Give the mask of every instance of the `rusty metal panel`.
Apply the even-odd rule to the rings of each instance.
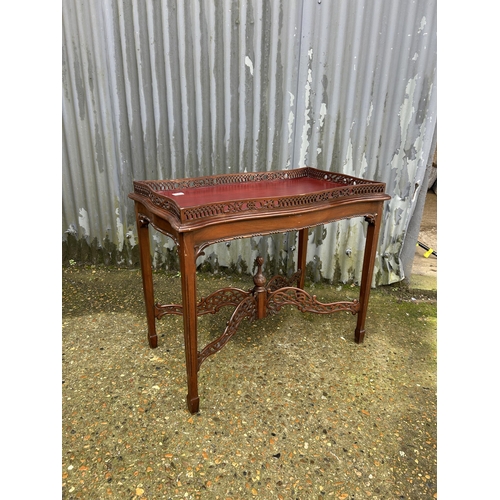
[[[384,214],[374,284],[390,283],[404,278],[399,255],[422,183],[436,122],[436,1],[343,0],[339,2],[299,0],[197,0],[189,3],[175,0],[63,0],[63,254],[66,259],[137,266],[138,256],[132,203],[127,197],[134,179],[171,178],[231,172],[288,169],[306,165],[387,182],[391,197]],[[310,231],[308,265],[311,277],[348,281],[360,278],[365,228],[359,219],[331,224]],[[224,243],[208,248],[205,263],[208,267],[227,266],[249,272],[257,252],[266,256],[272,271],[292,269],[295,257],[296,237],[293,233]],[[175,249],[170,240],[154,235],[154,266],[175,266]]]

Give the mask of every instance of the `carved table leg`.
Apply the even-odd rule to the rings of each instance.
[[[374,217],[364,217],[368,223],[367,236],[365,246],[365,250],[363,264],[361,285],[360,288],[359,309],[357,321],[357,325],[355,331],[355,340],[358,344],[363,342],[365,333],[365,323],[367,312],[368,303],[373,275],[377,246],[381,215],[376,213]]]
[[[180,237],[179,253],[181,272],[184,336],[188,392],[187,397],[187,402],[188,410],[192,413],[197,413],[199,409],[198,380],[197,324],[196,278],[196,259],[192,237],[189,233],[185,233]]]
[[[258,267],[257,271],[253,279],[255,285],[253,289],[253,293],[256,299],[257,307],[257,319],[261,319],[265,317],[267,312],[266,307],[267,292],[264,286],[266,282],[266,277],[263,275],[262,268],[264,261],[263,257],[259,256],[256,259],[255,263]]]
[[[150,348],[156,348],[158,340],[156,331],[154,298],[151,259],[149,235],[149,221],[144,216],[140,215],[136,204],[136,219],[139,243],[140,251],[140,260],[142,273],[143,287],[145,303],[148,331],[148,340]]]
[[[299,231],[298,254],[298,265],[297,263],[298,270],[301,270],[300,278],[298,288],[303,289],[305,284],[306,262],[307,251],[308,235],[308,228],[305,228]]]

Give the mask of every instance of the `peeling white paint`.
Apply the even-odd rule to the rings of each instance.
[[[299,156],[299,166],[305,166],[305,163],[307,152],[309,145],[308,136],[308,132],[311,127],[309,122],[311,109],[310,110],[311,100],[312,76],[312,70],[310,67],[308,70],[308,74],[305,86],[305,94],[304,117],[304,124],[302,132],[300,153]],[[308,57],[311,62],[313,58],[313,50],[311,47],[308,51]]]
[[[124,241],[124,237],[123,224],[121,221],[120,217],[119,208],[116,208],[115,213],[117,217],[116,218],[117,235],[118,241],[118,250],[121,251],[123,250]]]
[[[415,109],[413,105],[414,95],[417,83],[417,76],[413,77],[415,78],[410,79],[405,89],[405,98],[401,106],[398,114],[400,118],[401,136],[402,140],[401,144],[405,143],[404,139],[406,138],[409,125],[410,125]]]
[[[368,169],[368,163],[366,155],[366,153],[363,153],[361,163],[361,169],[358,175],[356,176],[364,178]]]
[[[416,51],[414,55],[412,58],[413,61],[416,61],[418,59],[419,55]]]
[[[373,110],[373,102],[371,102],[370,105],[370,107],[366,122],[366,126],[368,127],[370,122]]]
[[[292,140],[293,130],[294,119],[294,115],[293,111],[291,111],[289,112],[288,123],[288,144],[291,144]]]
[[[327,115],[327,110],[326,103],[321,103],[320,110],[319,127],[317,128],[321,129],[323,127],[325,119],[326,113]]]
[[[426,23],[426,18],[424,15],[421,20],[419,30],[417,32],[419,35],[422,32],[427,22]]]
[[[135,237],[134,232],[131,230],[129,230],[126,234],[126,238],[128,239],[131,246],[131,247],[135,247],[137,243]]]
[[[351,135],[355,122],[352,122],[349,131],[349,139],[345,158],[342,172],[347,175],[358,176],[356,170],[353,160],[353,145]]]
[[[157,268],[160,264],[161,260],[161,252],[157,249],[162,247],[162,239],[160,234],[156,231],[153,231],[149,233],[151,233],[154,244],[154,246],[152,249],[152,264],[153,268]]]
[[[357,176],[355,174],[355,170],[353,160],[353,146],[351,138],[349,138],[348,146],[343,168],[341,171],[347,175]]]
[[[291,144],[292,140],[294,124],[294,119],[295,119],[294,115],[293,110],[290,110],[288,118],[288,144]],[[288,92],[290,101],[289,105],[293,109],[295,96],[289,91]]]
[[[75,225],[74,224],[70,224],[70,225],[66,231],[64,231],[68,234],[72,234],[70,235],[76,236],[78,232],[78,231]]]
[[[415,113],[415,106],[414,108],[416,85],[418,74],[406,84],[404,100],[400,107],[399,114],[401,134],[400,146],[397,152],[391,160],[391,168],[397,172],[394,182],[394,190],[389,204],[387,224],[391,227],[401,227],[404,235],[413,214],[416,200],[421,189],[421,182],[425,173],[426,160],[423,146],[426,135],[427,121],[423,121],[415,137],[414,132],[415,123],[411,123]],[[385,262],[390,282],[397,281],[404,278],[404,271],[400,263],[401,252],[403,247],[401,240],[392,240],[386,244],[384,252],[386,258]],[[419,153],[413,158],[407,156],[408,144],[408,135],[413,129],[411,149]],[[434,91],[431,84],[429,95]]]
[[[299,157],[299,167],[305,166],[305,160],[307,152],[309,145],[308,136],[308,132],[311,127],[309,122],[310,114],[310,101],[312,78],[312,70],[308,68],[308,74],[305,87],[304,126],[303,126],[301,140],[301,145]],[[312,58],[312,48],[309,51],[309,57]]]
[[[253,63],[249,57],[247,55],[245,58],[245,64],[248,68],[249,67],[251,75],[253,76],[254,69],[253,64]]]
[[[90,231],[89,229],[90,225],[88,213],[84,208],[80,208],[79,211],[79,224],[81,228],[82,228],[84,232],[84,236],[90,236]]]

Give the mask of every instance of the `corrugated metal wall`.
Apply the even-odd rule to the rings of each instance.
[[[392,200],[386,204],[374,284],[392,283],[404,278],[399,255],[423,180],[436,123],[436,2],[388,0],[192,0],[63,0],[63,259],[136,266],[138,259],[133,204],[127,197],[134,179],[174,178],[228,172],[294,169],[305,165],[386,182]],[[360,279],[365,225],[359,218],[319,227],[310,231],[308,264],[311,277],[345,281]],[[295,234],[289,234],[235,241],[210,247],[205,264],[251,270],[256,253],[266,254],[272,273],[293,268]],[[175,248],[165,237],[154,235],[155,266],[176,266]]]

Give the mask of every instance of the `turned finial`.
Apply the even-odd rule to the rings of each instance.
[[[262,268],[264,261],[263,257],[259,256],[255,259],[255,263],[257,266],[257,273],[254,275],[253,280],[256,287],[262,287],[265,285],[266,281],[266,277],[264,276],[262,272]]]

